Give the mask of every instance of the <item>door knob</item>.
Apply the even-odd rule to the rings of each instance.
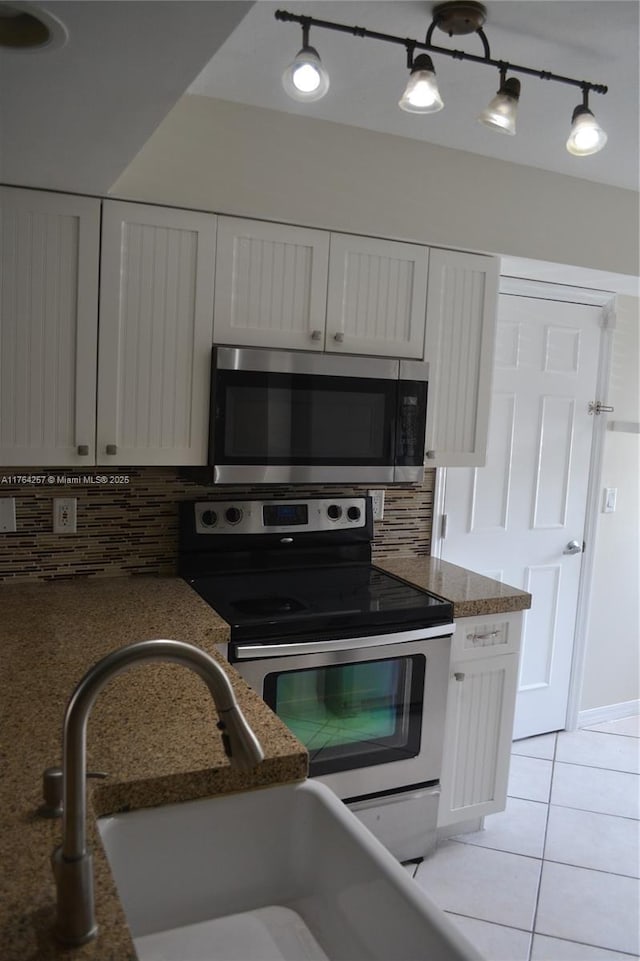
[[[582,553],[584,549],[584,545],[575,540],[571,540],[566,546],[563,552],[565,554],[575,554]]]

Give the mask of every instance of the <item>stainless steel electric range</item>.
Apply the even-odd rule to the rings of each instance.
[[[372,515],[369,497],[324,498],[185,502],[181,504],[179,570],[182,576],[230,625],[230,641],[223,653],[309,750],[310,774],[328,784],[401,860],[422,856],[430,849],[435,836],[453,616],[451,603],[380,570],[371,563]]]

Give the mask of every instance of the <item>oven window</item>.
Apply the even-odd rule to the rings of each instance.
[[[397,385],[396,381],[329,376],[255,372],[219,371],[217,375],[214,447],[219,464],[346,464],[385,465],[393,462],[394,439],[392,432],[395,415]]]
[[[407,656],[293,671],[273,672],[264,678],[264,699],[308,750],[310,758],[310,775],[315,776],[416,757],[419,753],[424,695],[425,655]]]

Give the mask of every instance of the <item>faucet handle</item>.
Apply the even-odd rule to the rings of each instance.
[[[39,815],[46,818],[57,818],[62,816],[63,810],[63,769],[59,766],[53,766],[45,769],[42,778],[43,803],[38,810]],[[87,778],[94,778],[103,779],[109,776],[106,772],[87,772]]]

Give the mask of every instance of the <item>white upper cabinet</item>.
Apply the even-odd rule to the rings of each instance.
[[[331,237],[325,350],[341,352],[421,359],[423,355],[429,248],[418,245],[333,233]]]
[[[98,391],[97,463],[107,465],[206,465],[210,370],[213,326],[213,297],[216,226],[215,215],[145,205],[105,201],[103,212]]]
[[[324,345],[329,239],[327,232],[292,226],[235,218],[219,217],[218,231],[214,323],[214,343],[293,349],[322,350]]]
[[[496,323],[499,258],[437,249],[432,249],[430,254],[425,349],[425,360],[429,362],[429,387],[426,438],[427,466],[481,466],[485,463]]]
[[[427,278],[428,249],[422,246],[259,221],[220,217],[218,230],[214,324],[214,343],[416,358],[423,356]]]
[[[100,202],[94,199],[12,188],[0,188],[1,243],[0,314],[0,461],[3,466],[81,466],[94,464],[99,229]]]

